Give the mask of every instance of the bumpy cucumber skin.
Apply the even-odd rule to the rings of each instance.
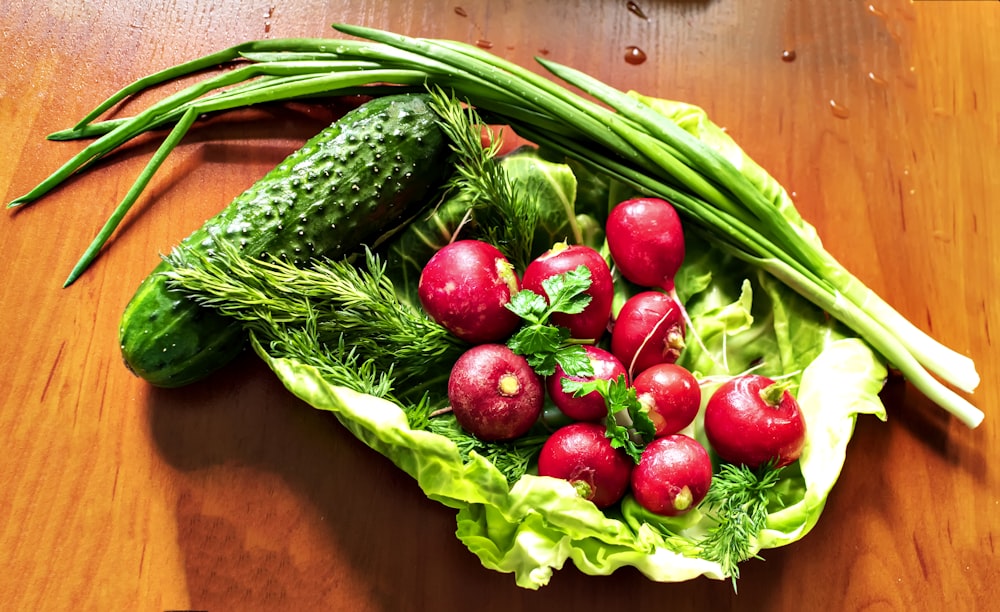
[[[211,255],[221,240],[238,245],[249,258],[281,258],[301,266],[313,257],[338,258],[366,244],[371,245],[425,208],[446,174],[449,146],[424,95],[398,95],[372,100],[352,111],[313,138],[237,198],[230,205],[181,242],[181,247]],[[168,288],[163,272],[170,264],[163,260],[141,284],[124,311],[119,330],[122,357],[130,370],[157,387],[177,387],[196,382],[229,362],[244,349],[246,338],[240,325]]]

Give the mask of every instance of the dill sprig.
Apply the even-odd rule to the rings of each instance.
[[[361,364],[390,376],[397,388],[405,386],[403,397],[419,397],[429,387],[446,379],[451,366],[465,348],[464,344],[416,308],[400,300],[377,255],[366,250],[364,266],[356,266],[346,260],[315,260],[310,267],[300,268],[280,260],[263,260],[243,257],[234,244],[222,243],[211,256],[175,249],[168,258],[173,268],[165,272],[171,285],[202,304],[239,321],[263,343],[295,348],[301,352],[328,350],[329,354],[356,367]]]
[[[439,125],[450,141],[454,157],[455,171],[446,185],[449,191],[461,194],[469,200],[477,226],[483,234],[483,239],[495,245],[519,269],[523,270],[531,260],[534,237],[540,218],[539,206],[508,178],[505,169],[495,158],[501,144],[488,130],[489,140],[484,147],[484,123],[474,108],[435,86],[430,90],[431,98],[430,105],[439,117]]]
[[[290,327],[285,324],[278,324],[272,328],[271,341],[265,344],[261,342],[259,333],[253,333],[254,340],[272,357],[291,359],[316,368],[324,380],[334,385],[345,387],[354,391],[394,401],[392,373],[378,370],[372,360],[363,360],[355,347],[349,347],[342,341],[332,345],[318,342],[314,324],[303,327]]]
[[[411,428],[426,430],[433,410],[440,406],[431,400],[431,394],[425,393],[416,403],[399,400],[394,391],[394,380],[391,371],[379,371],[372,359],[363,360],[355,347],[348,347],[342,339],[335,345],[322,343],[317,339],[315,325],[308,324],[304,327],[296,327],[277,323],[273,329],[272,340],[266,345],[260,341],[258,334],[251,333],[253,343],[271,357],[289,359],[315,368],[323,379],[331,384],[387,400],[401,406]]]
[[[727,463],[723,463],[713,477],[711,486],[700,506],[717,521],[700,542],[703,557],[718,562],[727,576],[731,577],[734,589],[739,575],[739,563],[757,555],[751,552],[759,534],[765,527],[768,515],[769,493],[780,481],[781,468],[775,469],[771,463],[756,469]]]
[[[475,452],[490,461],[505,477],[509,485],[512,485],[524,475],[535,459],[549,434],[528,435],[509,441],[484,441],[474,437],[465,432],[458,423],[453,414],[449,413],[430,418],[427,430],[452,440],[456,445],[463,461],[467,461],[471,453]]]

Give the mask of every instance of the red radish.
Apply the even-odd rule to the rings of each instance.
[[[578,397],[563,390],[561,381],[566,378],[578,381],[587,381],[599,379],[614,380],[627,375],[624,367],[614,355],[607,351],[592,345],[585,345],[584,348],[595,375],[590,377],[569,376],[557,363],[555,374],[547,378],[546,383],[549,396],[557,407],[566,415],[576,420],[585,421],[595,421],[603,419],[609,415],[604,397],[596,391]]]
[[[538,465],[538,475],[564,479],[573,484],[580,496],[591,501],[600,508],[611,506],[622,498],[628,486],[634,463],[623,450],[614,448],[606,435],[606,427],[596,423],[580,422],[564,426],[557,430],[546,440],[539,454]]]
[[[433,255],[422,271],[418,286],[418,295],[422,306],[429,316],[456,336],[471,343],[498,342],[510,336],[520,324],[520,318],[506,307],[512,295],[520,291],[520,282],[514,268],[497,248],[485,242],[474,240],[460,240],[446,246]]]
[[[525,358],[516,354],[503,344],[480,344],[466,351],[454,364],[448,381],[448,395],[454,415],[462,428],[479,439],[487,441],[508,440],[524,435],[540,417],[544,401],[544,383],[531,368]]]
[[[647,409],[648,416],[654,423],[657,437],[677,433],[692,423],[699,410],[701,401],[701,391],[698,381],[690,371],[676,364],[656,364],[645,370],[636,377],[633,384],[640,404]]]
[[[583,312],[577,314],[553,313],[550,317],[551,323],[570,329],[571,338],[597,340],[607,329],[611,312],[614,291],[612,275],[605,259],[593,248],[583,245],[569,245],[565,243],[559,243],[527,265],[522,278],[522,287],[544,297],[548,298],[541,282],[555,275],[570,272],[583,265],[589,269],[591,276],[591,286],[586,292],[592,299]]]
[[[757,469],[773,459],[777,468],[798,460],[805,443],[805,421],[797,402],[784,386],[766,377],[754,374],[746,374],[726,381],[714,392],[707,403],[704,420],[705,433],[711,446],[724,461]]]
[[[680,219],[674,207],[667,201],[657,198],[637,198],[624,201],[615,206],[610,213],[606,225],[606,233],[609,250],[617,268],[626,279],[642,287],[659,288],[670,293],[674,287],[674,278],[683,260],[685,252],[685,243]]]
[[[625,366],[631,378],[635,378],[644,370],[659,363],[672,363],[676,361],[685,345],[685,325],[683,312],[678,302],[667,294],[657,291],[645,291],[637,294],[628,299],[620,310],[612,328],[611,351]]]
[[[655,439],[647,445],[631,475],[632,492],[637,502],[648,511],[661,515],[674,516],[684,514],[698,505],[708,492],[712,478],[712,462],[706,449],[691,437],[679,433]]]

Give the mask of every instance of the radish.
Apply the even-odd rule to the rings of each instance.
[[[544,399],[544,384],[524,358],[502,344],[480,344],[462,354],[451,369],[448,385],[448,396],[452,410],[460,426],[475,437],[485,441],[511,440],[528,432],[541,415]]]
[[[670,293],[674,288],[674,278],[683,260],[685,252],[685,243],[680,219],[674,207],[667,201],[657,198],[636,198],[621,202],[612,209],[606,222],[606,234],[609,250],[616,267],[626,279],[643,287],[658,288]]]
[[[712,478],[712,462],[706,449],[693,438],[679,433],[655,439],[646,446],[639,462],[633,470],[630,481],[633,494],[637,502],[648,511],[667,516],[676,516],[686,513],[699,504],[708,492]]]
[[[546,383],[548,394],[552,401],[566,416],[581,421],[597,421],[608,417],[608,410],[604,397],[596,390],[579,397],[562,389],[562,383],[564,379],[583,381],[599,379],[615,380],[622,376],[627,376],[624,366],[612,353],[592,345],[585,345],[583,348],[594,372],[594,376],[584,377],[567,375],[561,366],[557,365],[555,374],[547,378]]]
[[[644,370],[656,364],[676,362],[685,345],[685,323],[682,308],[673,297],[658,291],[646,291],[637,294],[628,299],[619,311],[612,328],[611,351],[624,365],[633,380]]]
[[[805,444],[805,421],[799,406],[784,384],[756,374],[745,374],[726,381],[709,397],[704,418],[705,434],[711,446],[723,460],[755,469],[773,461],[776,469],[797,460]]]
[[[605,434],[605,426],[596,423],[580,422],[564,426],[554,432],[543,445],[538,458],[538,475],[559,478],[569,481],[575,488],[580,496],[591,501],[600,508],[605,508],[619,501],[627,490],[634,463],[623,450],[614,448]]]
[[[655,425],[657,437],[678,433],[693,422],[699,410],[701,401],[701,391],[698,381],[690,371],[676,364],[663,363],[655,365],[645,370],[636,377],[633,384],[640,404],[646,409],[649,417]]]
[[[552,323],[569,329],[571,338],[579,339],[598,340],[607,329],[611,313],[613,297],[613,281],[610,269],[603,256],[593,248],[583,245],[570,245],[563,242],[558,243],[527,266],[522,277],[522,288],[530,290],[542,296],[547,296],[541,283],[546,279],[559,274],[569,272],[583,265],[589,269],[591,276],[591,284],[586,293],[592,299],[583,312],[574,314],[564,313],[553,313],[549,319]]]
[[[520,290],[520,282],[514,268],[496,247],[478,240],[460,240],[445,246],[433,255],[422,271],[418,286],[418,296],[423,308],[431,318],[461,339],[474,344],[500,341],[510,336],[520,324],[520,318],[506,307],[512,296]]]

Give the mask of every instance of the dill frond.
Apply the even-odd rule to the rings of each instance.
[[[315,260],[309,268],[298,268],[286,261],[243,258],[234,246],[223,243],[212,258],[175,250],[169,258],[173,268],[165,273],[171,286],[199,302],[239,321],[265,345],[273,344],[295,349],[303,353],[323,351],[338,368],[349,353],[355,356],[346,360],[354,367],[363,364],[392,378],[400,398],[417,399],[429,388],[446,380],[451,366],[466,346],[418,309],[399,299],[381,261],[369,250],[362,265],[356,266],[346,260]]]
[[[460,456],[466,461],[473,452],[489,460],[505,477],[511,486],[525,474],[535,459],[548,435],[528,435],[508,442],[489,442],[480,440],[468,434],[462,429],[453,415],[449,413],[431,418],[427,430],[452,440],[458,448]]]
[[[535,233],[540,220],[540,213],[535,201],[521,190],[508,178],[504,168],[496,159],[500,143],[491,137],[487,145],[483,145],[483,122],[474,108],[437,88],[432,88],[430,106],[438,114],[440,127],[449,139],[454,153],[455,170],[447,186],[448,190],[460,193],[469,198],[477,225],[484,234],[483,239],[495,245],[519,269],[523,269],[531,260]]]
[[[734,589],[739,576],[739,563],[755,556],[751,552],[759,534],[765,527],[768,513],[769,493],[779,482],[781,471],[768,464],[756,470],[747,467],[724,463],[713,477],[711,486],[701,505],[717,522],[699,543],[704,558],[718,562],[727,576],[731,577]]]

